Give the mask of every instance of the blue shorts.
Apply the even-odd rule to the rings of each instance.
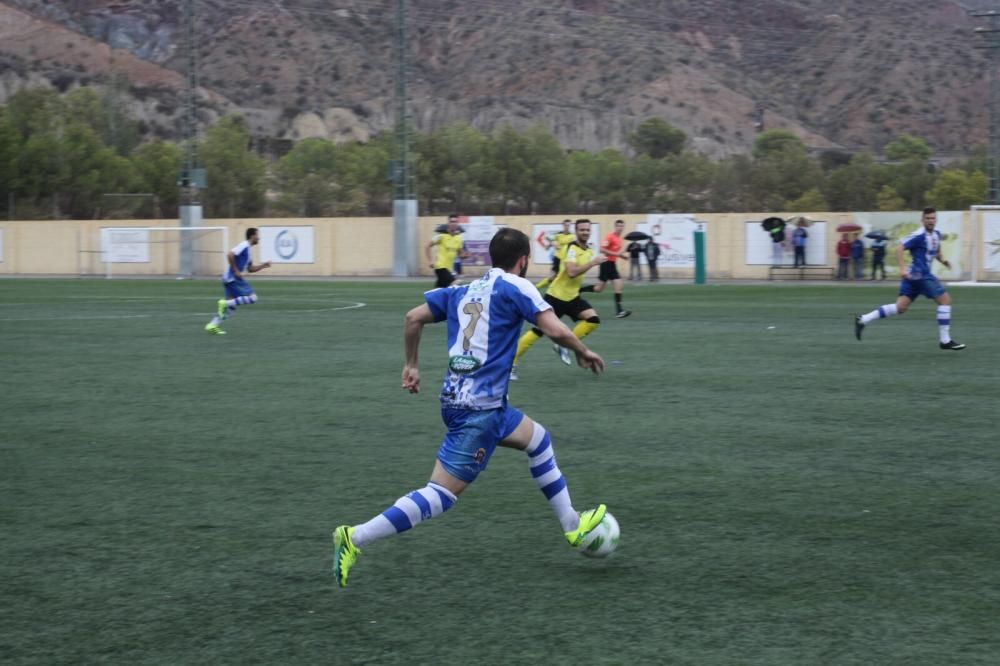
[[[225,293],[226,297],[231,299],[243,296],[250,296],[253,292],[253,288],[244,279],[237,279],[230,282],[224,282]]]
[[[512,406],[506,405],[497,409],[477,411],[442,407],[442,419],[448,430],[438,451],[437,458],[448,473],[464,482],[472,482],[486,467],[498,443],[510,435],[524,418],[524,414]]]
[[[941,284],[935,276],[928,276],[921,279],[902,279],[900,285],[899,295],[908,297],[910,300],[914,300],[921,295],[933,300],[935,300],[946,292],[945,288]]]

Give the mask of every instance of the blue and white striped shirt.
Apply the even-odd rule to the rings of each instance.
[[[523,321],[535,323],[537,314],[552,308],[529,281],[498,268],[492,268],[481,278],[467,285],[432,290],[425,293],[425,299],[436,321],[447,321],[447,340],[449,360],[440,397],[444,406],[461,409],[483,410],[501,407],[506,401],[508,382]]]
[[[251,256],[251,245],[248,240],[244,240],[232,248],[231,252],[234,254],[237,267],[241,274],[246,272],[248,266],[252,263]],[[223,282],[227,283],[232,282],[236,279],[231,266],[227,258],[227,263],[225,271],[223,275]]]

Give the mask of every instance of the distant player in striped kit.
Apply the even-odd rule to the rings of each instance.
[[[937,215],[935,208],[924,208],[922,216],[922,228],[903,239],[895,252],[901,275],[900,292],[895,303],[884,305],[866,314],[855,317],[855,336],[860,342],[865,326],[876,320],[905,313],[913,301],[921,295],[935,300],[937,304],[937,317],[939,332],[939,347],[943,350],[963,350],[967,345],[952,340],[950,333],[951,313],[951,297],[932,273],[933,264],[936,259],[950,269],[951,265],[941,254],[941,233],[936,230]],[[907,249],[911,255],[911,265],[906,267],[904,253]]]
[[[226,297],[217,301],[217,315],[205,326],[205,330],[211,334],[220,335],[225,335],[225,331],[220,328],[220,323],[240,306],[252,304],[256,302],[258,298],[252,287],[244,278],[244,273],[252,273],[271,267],[270,261],[257,265],[252,262],[251,247],[258,244],[259,240],[258,230],[254,228],[248,228],[245,235],[246,239],[231,249],[227,255],[227,267],[222,277]]]
[[[425,293],[425,302],[406,313],[404,338],[406,358],[402,374],[402,387],[412,393],[419,392],[418,350],[423,327],[430,323],[447,321],[448,365],[441,394],[442,419],[447,429],[427,485],[401,496],[394,504],[366,522],[354,526],[340,525],[334,532],[334,571],[338,584],[343,588],[362,548],[379,539],[403,532],[450,509],[461,493],[485,469],[497,445],[526,452],[529,472],[555,512],[569,545],[576,547],[602,520],[606,512],[605,504],[581,513],[574,511],[565,479],[557,465],[550,435],[547,430],[507,403],[508,380],[522,323],[526,320],[555,341],[574,351],[578,364],[598,374],[604,370],[604,360],[587,348],[556,316],[533,285],[524,278],[530,253],[530,241],[525,234],[509,227],[498,231],[490,243],[491,269],[481,278],[465,286],[436,289]]]

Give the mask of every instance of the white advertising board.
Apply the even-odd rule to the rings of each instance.
[[[143,229],[102,228],[101,236],[103,257],[106,263],[150,263],[150,230]]]
[[[315,259],[314,236],[314,226],[261,226],[259,230],[259,250],[262,263],[269,261],[274,264],[283,263],[296,263],[313,264]]]

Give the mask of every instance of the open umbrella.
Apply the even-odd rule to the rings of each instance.
[[[862,230],[862,228],[859,224],[853,223],[842,223],[837,226],[836,231],[840,233],[847,233],[858,232]]]
[[[881,241],[888,240],[888,236],[885,231],[879,230],[874,230],[865,234],[865,237],[870,239],[877,240]]]
[[[814,220],[805,216],[799,215],[790,218],[786,221],[788,225],[793,225],[803,227],[808,227],[819,220]]]
[[[783,228],[787,224],[782,218],[776,217],[768,217],[761,222],[761,225],[765,231],[771,232],[776,229]]]
[[[436,233],[448,233],[449,229],[449,226],[446,222],[445,224],[441,224],[436,227],[434,231]]]
[[[634,241],[640,241],[649,240],[652,238],[649,234],[639,231],[634,231],[628,233],[624,236],[625,240]]]

